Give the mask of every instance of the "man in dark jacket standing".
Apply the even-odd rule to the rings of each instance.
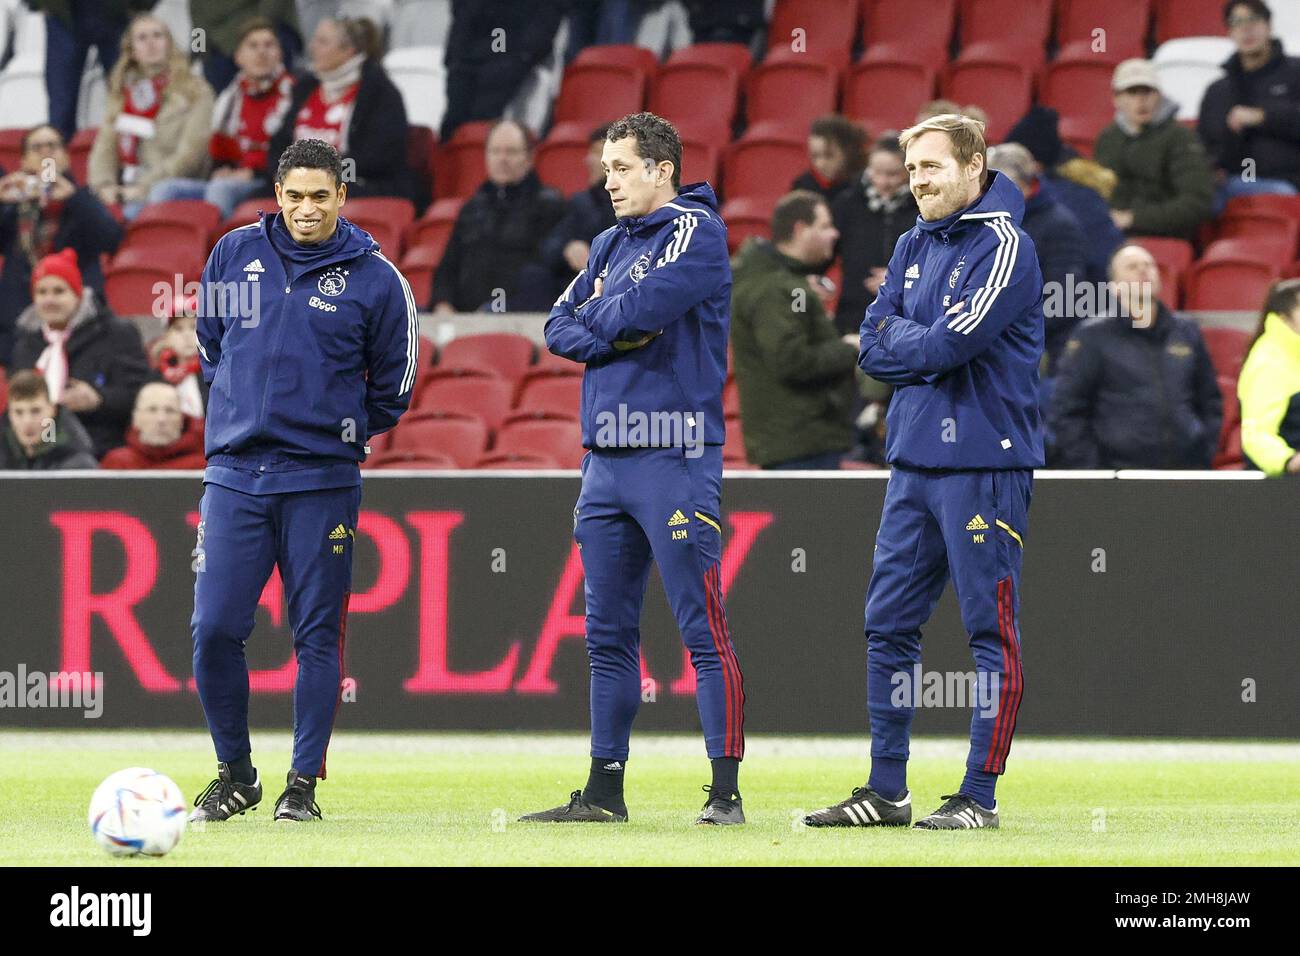
[[[1111,275],[1115,304],[1108,315],[1083,322],[1069,341],[1061,361],[1049,417],[1055,439],[1052,467],[1083,469],[1155,468],[1162,469],[1210,469],[1222,425],[1222,396],[1198,325],[1173,314],[1159,300],[1161,279],[1153,256],[1140,246],[1127,245],[1112,258]]]
[[[541,241],[564,215],[564,199],[557,191],[542,184],[532,167],[532,145],[525,129],[513,120],[502,120],[493,127],[485,143],[487,179],[462,207],[433,281],[432,298],[434,312],[511,311],[544,311],[550,308],[554,290],[520,282],[520,273],[538,258]]]
[[[192,631],[195,680],[219,761],[217,777],[197,799],[192,821],[222,821],[252,808],[262,797],[260,778],[251,760],[248,724],[249,681],[245,651],[260,595],[275,565],[283,580],[298,667],[294,696],[294,749],[286,787],[274,807],[275,820],[306,821],[321,816],[314,799],[317,777],[322,778],[342,680],[342,653],[361,486],[359,467],[369,438],[393,427],[409,404],[417,366],[417,312],[409,285],[368,234],[338,215],[347,194],[340,154],[319,139],[294,143],[279,158],[276,194],[281,213],[231,231],[217,243],[203,271],[199,299],[198,338],[204,378],[211,384],[205,432],[207,460],[194,566],[196,574]]]
[[[1208,86],[1201,103],[1198,131],[1221,178],[1220,207],[1232,196],[1259,193],[1295,194],[1300,187],[1300,59],[1285,55],[1281,41],[1271,38],[1271,12],[1263,0],[1239,0],[1226,4],[1225,23],[1237,50],[1223,65],[1227,75]]]
[[[1150,61],[1132,58],[1117,65],[1112,81],[1116,111],[1116,120],[1099,134],[1094,150],[1096,160],[1116,173],[1118,180],[1110,199],[1111,215],[1117,227],[1129,235],[1152,235],[1192,239],[1198,226],[1212,215],[1213,181],[1205,150],[1196,135],[1176,122],[1177,104],[1160,94],[1158,74]]]
[[[732,345],[748,460],[766,469],[838,469],[840,460],[853,443],[852,417],[858,336],[839,335],[806,277],[829,261],[837,235],[824,199],[811,191],[794,191],[777,202],[771,223],[772,241],[757,238],[744,245],[733,263],[732,316]]]

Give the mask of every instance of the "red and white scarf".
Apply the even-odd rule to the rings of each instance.
[[[72,322],[58,331],[43,324],[42,330],[47,346],[36,361],[35,367],[44,377],[51,402],[57,405],[61,402],[68,377],[68,364],[65,346],[72,329]]]
[[[133,183],[138,174],[138,162],[139,140],[152,139],[155,134],[155,119],[161,107],[169,76],[165,70],[152,78],[141,78],[125,83],[123,87],[123,106],[114,123],[114,128],[117,133],[117,149],[122,181],[125,185]]]

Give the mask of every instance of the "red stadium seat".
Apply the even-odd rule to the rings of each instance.
[[[1145,55],[1145,43],[1149,30],[1151,15],[1151,0],[1058,0],[1055,38],[1059,48],[1058,59],[1081,54],[1112,63]],[[1094,49],[1098,37],[1094,36],[1094,30],[1104,30],[1104,49]]]
[[[516,408],[521,412],[555,416],[577,417],[579,413],[582,393],[582,379],[571,376],[551,376],[544,378],[535,378],[523,385]]]
[[[773,203],[788,191],[789,184],[807,168],[806,125],[797,133],[787,124],[764,122],[753,126],[739,139],[728,147],[724,159],[723,188],[728,200],[742,197],[770,199]]]
[[[459,337],[446,344],[442,350],[439,365],[469,364],[494,369],[498,375],[512,383],[518,382],[535,360],[537,350],[532,340],[524,336],[507,333],[488,333]]]
[[[1241,213],[1263,211],[1269,213],[1285,213],[1292,218],[1300,220],[1300,195],[1255,194],[1235,197],[1229,200],[1223,215],[1231,216]]]
[[[1111,82],[1114,67],[1112,63],[1095,59],[1068,60],[1059,58],[1045,68],[1038,92],[1038,103],[1056,110],[1060,116],[1083,116],[1096,118],[1098,132],[1113,120],[1115,110]]]
[[[112,258],[108,268],[159,271],[165,271],[172,275],[180,274],[187,280],[198,280],[207,257],[201,247],[190,242],[182,245],[162,248],[146,244],[123,245]]]
[[[720,153],[718,148],[710,143],[684,138],[682,142],[682,183],[706,181],[717,185],[719,179]]]
[[[649,75],[646,70],[634,66],[602,64],[579,65],[575,62],[565,69],[560,91],[554,107],[554,122],[575,121],[594,126],[643,109],[648,87]]]
[[[747,45],[741,43],[705,42],[692,44],[676,49],[668,58],[665,65],[704,64],[725,66],[741,78],[752,66],[752,55]]]
[[[435,157],[434,189],[435,197],[439,199],[451,197],[466,198],[476,191],[486,178],[485,147],[487,136],[493,124],[490,120],[461,123],[447,142],[441,145]]]
[[[589,66],[587,65],[610,66],[638,69],[652,77],[658,68],[658,60],[653,50],[634,44],[594,44],[583,47],[569,65]]]
[[[581,430],[578,422],[546,419],[518,421],[503,426],[493,449],[494,454],[530,455],[535,454],[550,456],[564,468],[578,468],[585,453],[581,443]]]
[[[432,380],[419,396],[415,408],[420,412],[439,412],[449,416],[474,417],[482,419],[492,431],[497,430],[510,412],[514,389],[511,383],[503,379],[465,378],[445,378]]]
[[[1284,264],[1289,264],[1300,252],[1300,217],[1294,216],[1285,210],[1271,210],[1253,209],[1248,211],[1229,210],[1215,222],[1215,235],[1217,239],[1239,238],[1269,240],[1289,248],[1289,254],[1285,257]]]
[[[342,209],[345,217],[354,222],[366,222],[381,219],[393,222],[400,228],[404,228],[415,219],[415,210],[413,204],[405,198],[393,197],[363,197],[348,199]]]
[[[1223,327],[1203,327],[1201,332],[1217,376],[1229,378],[1235,381],[1244,362],[1251,335],[1243,330]]]
[[[1190,310],[1242,310],[1257,311],[1263,302],[1270,286],[1278,277],[1280,269],[1276,266],[1253,259],[1224,258],[1211,260],[1203,259],[1193,264],[1186,279],[1185,307]]]
[[[731,139],[731,130],[737,114],[741,77],[731,66],[721,63],[670,63],[657,74],[649,103],[649,110],[668,119],[678,128],[680,135],[725,143]]]
[[[374,455],[367,461],[364,467],[375,470],[456,470],[462,467],[457,461],[450,456],[434,452],[391,449]]]
[[[956,21],[956,0],[864,0],[866,7],[861,37],[865,50],[862,62],[872,62],[877,60],[912,62],[938,65],[948,62]]]
[[[585,371],[585,365],[555,355],[544,348],[540,348],[537,363],[530,367],[519,384],[518,391],[520,395],[533,383],[558,378],[581,378]]]
[[[502,377],[495,367],[480,362],[465,360],[444,361],[440,353],[438,362],[427,372],[426,379],[430,384],[436,380],[454,378],[472,378],[501,379]]]
[[[138,242],[162,246],[170,244],[187,242],[192,238],[206,249],[209,235],[220,223],[221,215],[219,207],[201,200],[173,200],[146,205],[128,226],[126,243]]]
[[[418,309],[424,310],[430,306],[433,277],[444,248],[431,245],[407,247],[399,267],[409,284]]]
[[[1031,103],[1032,76],[1028,67],[1012,60],[971,59],[955,61],[945,69],[941,85],[941,96],[965,105],[974,104],[984,109],[989,118],[986,138],[991,143],[1000,143],[1015,122],[1027,112]]]
[[[960,58],[982,60],[1000,53],[1028,64],[1040,64],[1044,59],[1051,25],[1053,8],[1052,0],[960,0]]]
[[[1237,376],[1218,375],[1217,382],[1223,399],[1223,421],[1218,446],[1212,465],[1216,469],[1237,469],[1244,466],[1244,457],[1241,446],[1241,429],[1240,406],[1237,390]],[[1202,331],[1209,332],[1209,328]]]
[[[1136,236],[1128,240],[1147,250],[1155,258],[1160,275],[1162,289],[1161,298],[1172,308],[1177,309],[1181,302],[1181,292],[1183,284],[1183,277],[1193,260],[1194,255],[1191,243],[1181,239],[1162,237]]]
[[[1212,467],[1217,470],[1244,470],[1245,464],[1241,438],[1241,426],[1239,422],[1221,432],[1220,447],[1212,462]]]
[[[567,197],[586,189],[589,184],[584,159],[590,147],[589,137],[593,127],[581,123],[557,123],[535,152],[534,165],[540,179]]]
[[[1158,45],[1172,38],[1198,36],[1223,36],[1225,29],[1222,17],[1223,0],[1156,0],[1155,15],[1155,40]]]
[[[419,246],[428,246],[436,250],[435,262],[440,260],[453,230],[457,216],[465,202],[464,198],[446,198],[435,201],[428,209],[423,216],[408,225],[405,240],[405,248],[412,249]]]
[[[933,69],[921,62],[865,60],[849,68],[845,76],[842,112],[848,117],[863,123],[873,136],[886,129],[901,130],[913,124],[922,106],[934,98],[936,75]]]
[[[792,51],[839,71],[848,64],[858,21],[859,5],[858,0],[777,0],[768,29],[768,52]]]
[[[729,419],[734,417],[738,418],[740,414],[740,404],[739,400],[738,387],[734,379],[729,381],[724,385],[723,396],[723,406],[724,418]]]
[[[424,336],[420,336],[418,344],[418,359],[416,371],[416,377],[412,391],[412,405],[416,402],[423,389],[433,377],[435,365],[438,355],[438,348],[433,341]]]
[[[740,417],[726,417],[725,422],[725,437],[723,449],[723,457],[724,467],[740,463],[749,464],[743,440],[743,430]]]
[[[354,225],[368,233],[379,244],[381,255],[395,263],[401,259],[403,225],[390,219],[380,218],[366,218],[358,220],[346,215],[348,203],[344,208],[344,218],[348,218]]]
[[[6,174],[14,172],[21,167],[22,155],[22,141],[27,131],[25,128],[8,127],[10,128],[0,128],[0,167]]]
[[[230,218],[222,224],[226,231],[258,221],[260,211],[270,215],[278,214],[279,206],[274,196],[267,196],[248,199],[241,202],[236,206]]]
[[[770,222],[776,200],[757,197],[743,196],[727,201],[719,212],[727,226],[729,250],[733,253],[739,249],[746,239],[753,237],[770,238]]]
[[[488,437],[488,426],[479,418],[448,417],[435,412],[415,412],[406,414],[393,430],[391,451],[412,451],[424,454],[434,453],[448,456],[461,468],[471,468],[486,449]]]
[[[752,70],[746,81],[747,117],[751,125],[768,119],[806,126],[819,116],[835,111],[839,76],[828,64],[801,58],[782,61],[769,60]]]
[[[80,129],[73,136],[67,145],[72,175],[78,184],[84,185],[88,183],[88,165],[89,155],[98,132],[98,127]]]
[[[538,454],[492,453],[479,459],[474,468],[481,470],[559,470],[561,466],[556,459],[548,455]]]
[[[1086,157],[1092,156],[1096,140],[1102,130],[1111,122],[1114,117],[1095,115],[1061,116],[1058,122],[1058,134],[1062,141]]]
[[[1224,259],[1250,259],[1273,265],[1280,271],[1290,265],[1295,255],[1295,239],[1293,235],[1282,234],[1274,235],[1261,234],[1217,239],[1209,243],[1203,250],[1201,259],[1208,261]]]
[[[116,265],[110,268],[105,278],[105,296],[111,310],[119,316],[145,316],[154,314],[154,304],[161,294],[154,287],[160,283],[174,290],[177,273],[165,267],[154,266]],[[183,276],[186,281],[197,280],[198,273]],[[166,302],[171,303],[172,293],[163,292]]]

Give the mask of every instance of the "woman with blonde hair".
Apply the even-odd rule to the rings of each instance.
[[[1238,379],[1242,423],[1241,434],[1243,451],[1249,464],[1271,476],[1300,474],[1300,278],[1276,283],[1268,295],[1256,334]]]
[[[213,93],[205,81],[191,72],[185,51],[177,47],[165,22],[150,14],[140,14],[133,18],[122,36],[121,53],[109,77],[107,112],[90,154],[88,172],[91,187],[105,204],[120,203],[127,220],[139,213],[153,184],[168,178],[202,177],[207,171]]]

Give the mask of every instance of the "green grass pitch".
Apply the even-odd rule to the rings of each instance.
[[[684,735],[634,737],[626,793],[631,819],[627,825],[544,825],[516,823],[519,814],[556,805],[586,779],[586,737],[572,734],[337,734],[330,750],[330,777],[317,788],[325,820],[307,825],[274,824],[269,813],[287,770],[289,732],[255,734],[255,756],[266,791],[261,808],[227,823],[188,831],[175,851],[161,860],[113,860],[95,845],[86,826],[86,805],[95,786],[112,771],[139,764],[171,775],[192,800],[213,775],[214,761],[206,735],[190,732],[9,732],[0,738],[0,865],[475,865],[1300,865],[1300,743],[1017,739],[998,792],[1003,821],[1000,831],[814,830],[797,825],[801,813],[840,800],[865,779],[866,741],[846,738],[752,737],[741,779],[749,825],[736,828],[693,827],[709,772],[700,739]],[[966,743],[952,739],[914,740],[909,779],[917,819],[960,781]]]

